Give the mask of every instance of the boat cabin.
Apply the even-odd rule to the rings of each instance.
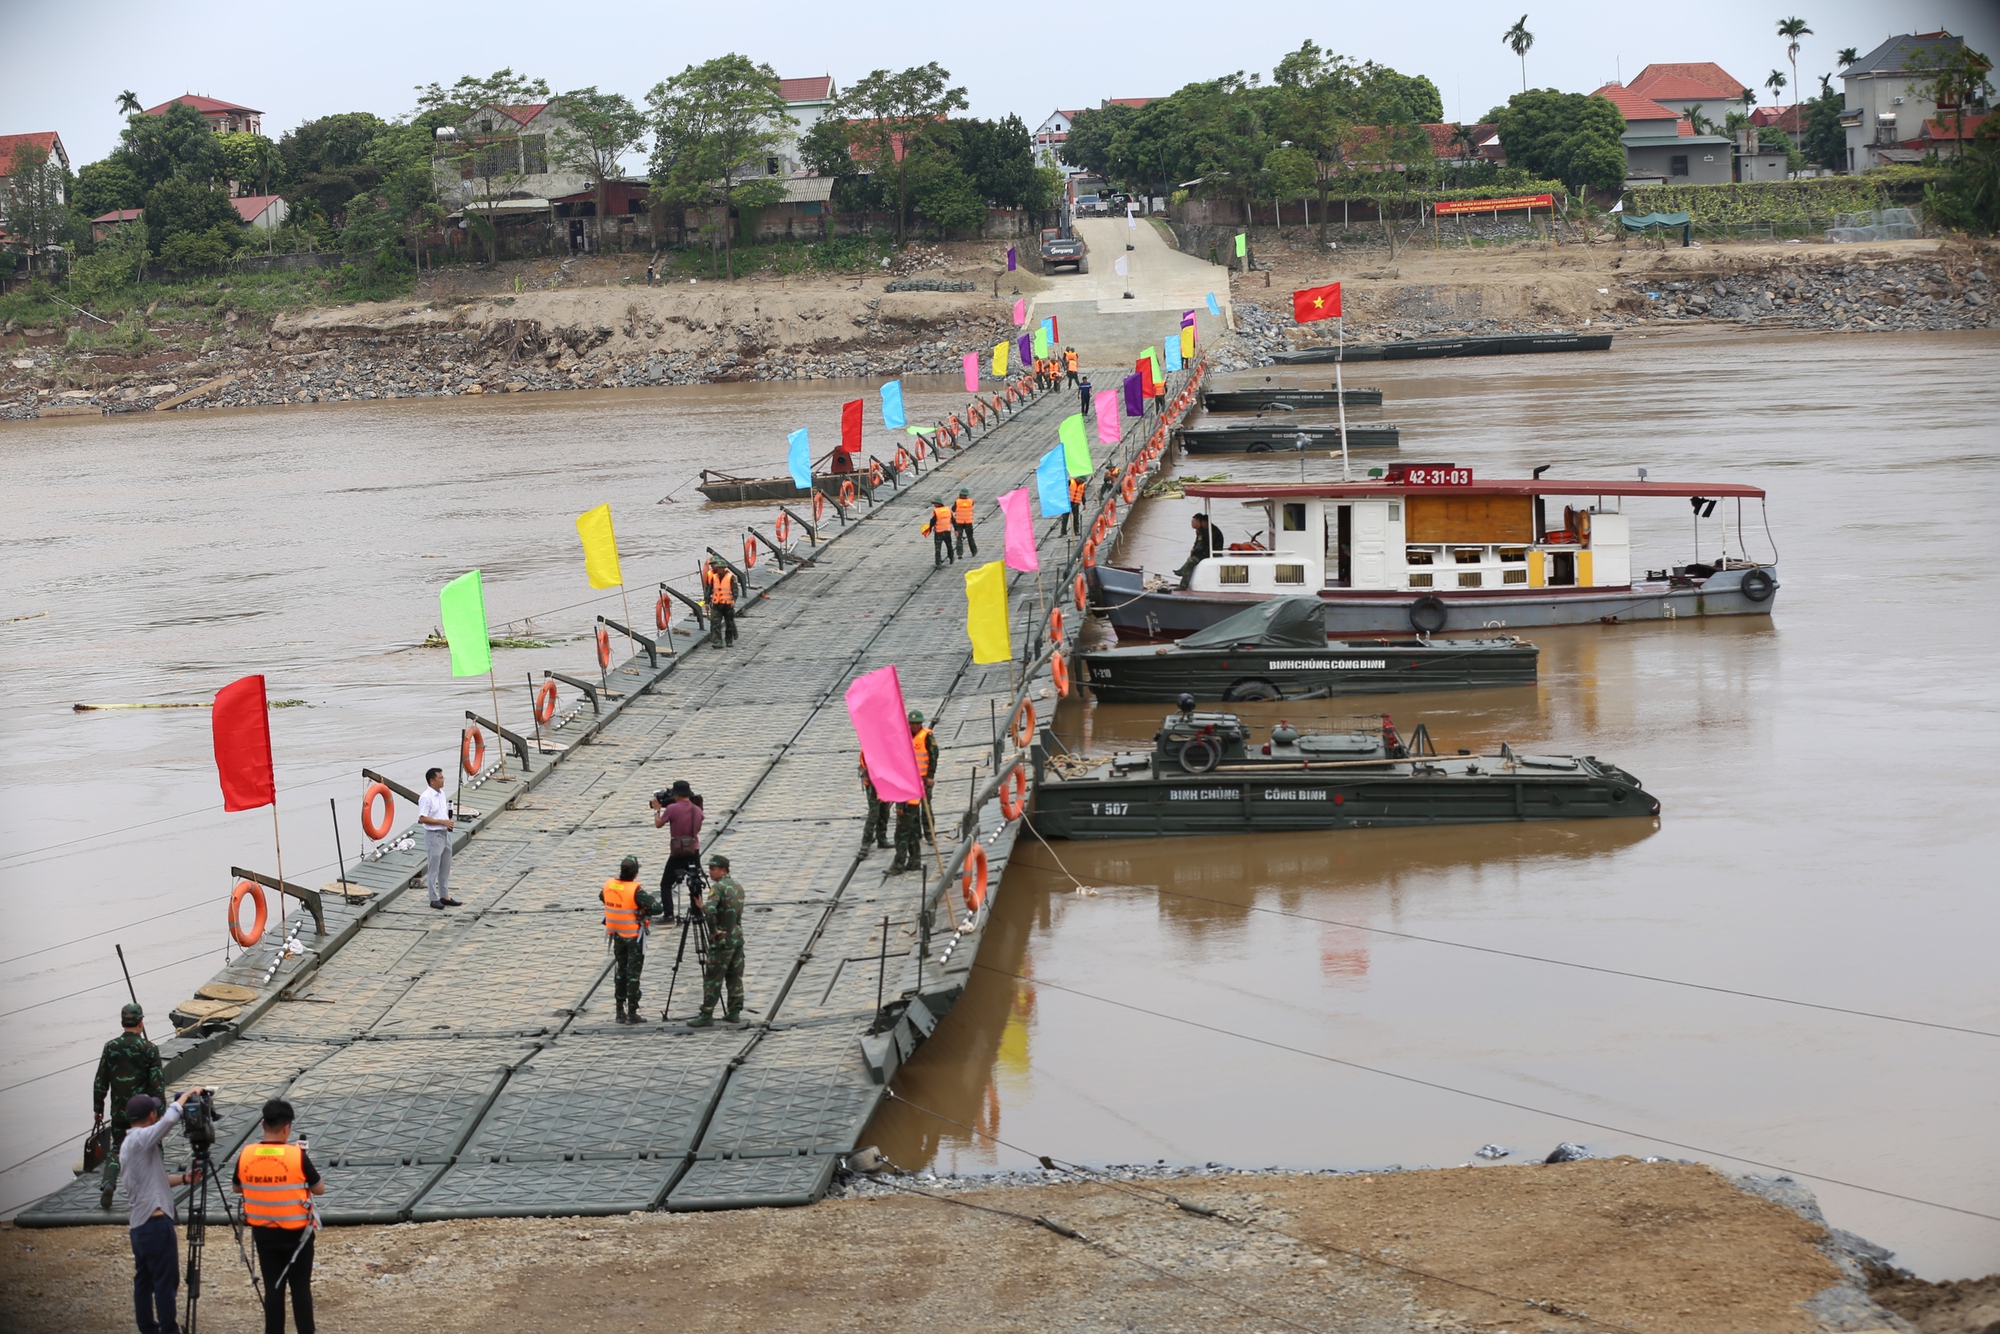
[[[1426,593],[1516,592],[1548,588],[1623,588],[1635,583],[1630,528],[1622,503],[1632,497],[1684,497],[1694,501],[1698,548],[1704,538],[1699,521],[1725,498],[1763,500],[1764,490],[1739,484],[1583,481],[1535,478],[1476,482],[1470,469],[1407,464],[1367,481],[1278,485],[1214,483],[1188,485],[1185,494],[1203,500],[1228,541],[1228,550],[1197,564],[1189,591],[1213,594],[1283,595],[1339,589]],[[1217,502],[1239,502],[1245,519],[1212,513]],[[1730,559],[1728,522],[1721,522],[1722,560]],[[1665,579],[1667,570],[1644,572]]]

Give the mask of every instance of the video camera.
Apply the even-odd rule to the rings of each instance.
[[[221,1118],[214,1105],[212,1089],[203,1088],[183,1105],[182,1116],[183,1132],[188,1143],[199,1154],[213,1145],[217,1137],[216,1125]]]

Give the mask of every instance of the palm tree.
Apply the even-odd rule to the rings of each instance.
[[[1457,155],[1461,161],[1471,158],[1477,148],[1478,134],[1475,127],[1455,122],[1452,125],[1451,143],[1458,151]]]
[[[1840,67],[1844,68],[1858,62],[1858,51],[1856,47],[1842,48],[1837,57],[1837,62]]]
[[[1801,18],[1791,17],[1777,23],[1776,29],[1778,35],[1787,39],[1787,55],[1792,67],[1792,86],[1797,87],[1797,56],[1801,48],[1800,37],[1814,33]],[[1797,102],[1795,93],[1795,123]]]
[[[1774,69],[1764,81],[1765,87],[1771,90],[1775,103],[1778,95],[1787,84],[1787,79],[1782,71]]]
[[[139,114],[142,110],[139,100],[134,92],[128,89],[120,93],[116,101],[117,109],[121,115],[129,116]]]
[[[1524,94],[1527,90],[1527,82],[1525,74],[1525,54],[1533,46],[1534,36],[1525,28],[1528,15],[1524,13],[1519,21],[1503,34],[1503,41],[1521,60]]]

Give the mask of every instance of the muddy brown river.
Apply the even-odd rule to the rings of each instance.
[[[2000,728],[2000,334],[1625,339],[1609,354],[1356,366],[1348,384],[1384,387],[1386,407],[1353,414],[1402,426],[1405,458],[1511,477],[1548,462],[1559,475],[1741,481],[1767,487],[1782,586],[1772,618],[1523,631],[1543,649],[1537,687],[1244,708],[1254,722],[1311,725],[1381,710],[1471,750],[1509,742],[1602,755],[1638,775],[1665,805],[1659,820],[1044,845],[1022,840],[972,988],[909,1066],[867,1136],[901,1165],[966,1172],[1061,1160],[1348,1167],[1458,1165],[1495,1143],[1519,1163],[1570,1139],[1591,1149],[1798,1174],[1836,1224],[1880,1242],[1926,1277],[2000,1268],[2000,833],[1993,751]],[[760,476],[782,471],[785,431],[809,423],[817,450],[832,445],[846,383],[600,392],[56,421],[1,427],[0,660],[7,681],[0,787],[0,1210],[9,1212],[63,1181],[89,1118],[91,1067],[125,997],[112,945],[122,944],[155,1025],[220,964],[229,866],[269,864],[269,816],[220,811],[205,710],[71,711],[71,704],[196,702],[249,671],[309,706],[273,712],[287,876],[317,885],[333,873],[333,797],[353,856],[361,763],[409,780],[454,756],[458,711],[488,704],[484,682],[452,682],[442,651],[415,647],[436,622],[436,587],[480,566],[494,623],[550,646],[498,651],[500,685],[524,711],[527,673],[586,662],[589,618],[619,604],[585,585],[572,517],[609,499],[633,585],[690,576],[702,547],[734,540],[741,514],[702,503],[688,479],[705,463]],[[1163,570],[1183,559],[1193,501],[1147,501],[1118,559]],[[1632,501],[1635,569],[1694,557],[1685,501]],[[1145,745],[1163,708],[1071,705],[1058,725],[1074,745]],[[1191,459],[1188,473],[1295,480],[1297,458]],[[959,396],[942,381],[909,385],[913,415]],[[1327,383],[1318,367],[1287,370],[1276,383]]]

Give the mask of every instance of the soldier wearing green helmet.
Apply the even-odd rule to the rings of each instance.
[[[145,1094],[165,1102],[164,1073],[157,1049],[143,1034],[144,1017],[142,1007],[130,1002],[121,1008],[122,1032],[104,1045],[93,1087],[94,1121],[101,1123],[105,1118],[105,1103],[109,1095],[111,1143],[101,1174],[100,1207],[110,1210],[119,1176],[119,1154],[131,1122],[126,1107],[134,1095]]]

